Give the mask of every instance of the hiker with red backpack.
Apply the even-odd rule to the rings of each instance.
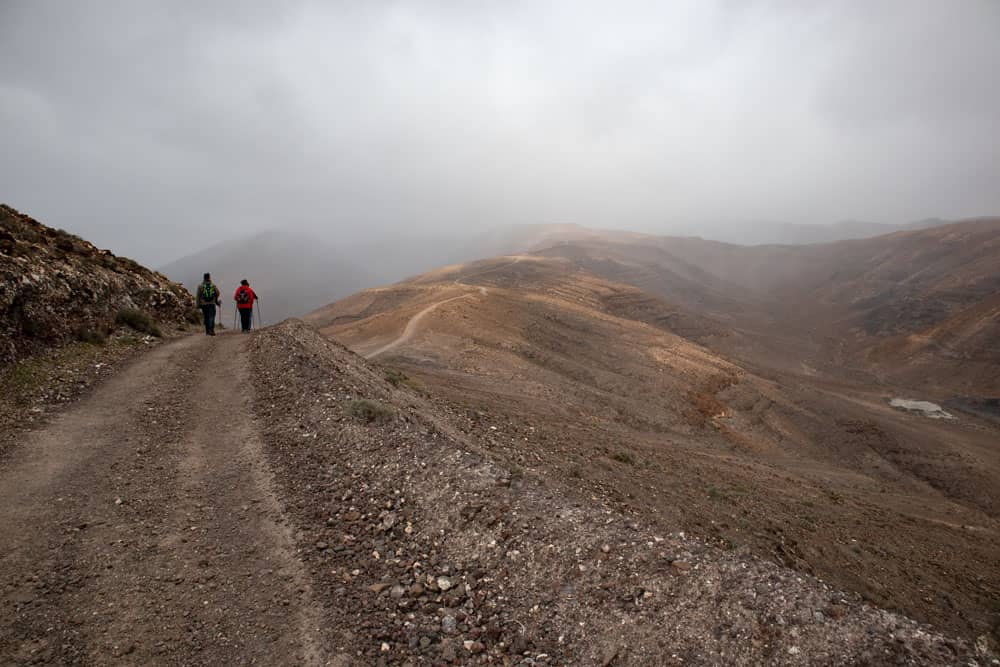
[[[234,294],[234,298],[240,317],[242,332],[249,333],[252,326],[252,317],[254,302],[259,298],[250,287],[247,279],[243,279]]]

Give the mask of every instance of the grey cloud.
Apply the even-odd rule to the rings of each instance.
[[[1000,110],[999,5],[989,0],[954,3],[908,2],[808,4],[785,2],[520,2],[488,3],[398,2],[66,2],[14,0],[0,4],[0,136],[6,155],[0,166],[0,198],[47,221],[154,264],[233,235],[289,226],[320,233],[336,242],[360,242],[387,235],[438,234],[520,222],[567,222],[668,232],[724,220],[780,219],[804,223],[856,218],[893,222],[932,216],[955,217],[1000,212],[1000,137],[994,129]]]

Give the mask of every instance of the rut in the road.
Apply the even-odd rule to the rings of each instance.
[[[261,441],[245,397],[248,380],[241,336],[190,337],[155,350],[47,427],[31,435],[0,471],[0,583],[4,602],[0,630],[0,663],[43,662],[176,662],[321,664],[320,616],[275,496]]]

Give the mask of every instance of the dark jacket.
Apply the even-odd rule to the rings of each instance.
[[[200,307],[214,304],[217,305],[221,305],[220,293],[217,287],[210,281],[203,281],[198,287],[196,291],[197,305]],[[205,287],[206,283],[210,287],[212,297],[208,299],[205,295]]]

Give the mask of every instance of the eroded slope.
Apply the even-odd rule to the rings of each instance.
[[[869,599],[972,637],[994,631],[997,621],[995,601],[1000,584],[997,477],[1000,473],[996,427],[973,418],[944,423],[889,408],[883,389],[833,382],[805,373],[795,376],[761,372],[670,331],[669,324],[644,316],[649,310],[685,311],[627,286],[601,279],[568,258],[504,258],[444,269],[396,286],[365,292],[314,314],[323,332],[404,371],[446,406],[463,411],[462,430],[483,439],[497,458],[557,479],[666,526],[688,530],[728,545],[744,545],[863,593]],[[622,294],[647,306],[619,308]]]
[[[309,565],[312,589],[330,604],[331,621],[351,642],[343,647],[352,660],[367,664],[578,664],[591,665],[706,664],[843,664],[898,662],[937,664],[976,659],[968,645],[924,631],[895,615],[877,610],[808,576],[756,558],[741,550],[724,550],[641,517],[558,477],[513,466],[498,457],[488,436],[463,433],[466,414],[428,401],[401,381],[299,323],[289,321],[251,340],[256,410],[264,424],[269,456],[294,521],[303,560]],[[500,424],[491,434],[511,436],[499,416],[483,412],[480,418]]]

